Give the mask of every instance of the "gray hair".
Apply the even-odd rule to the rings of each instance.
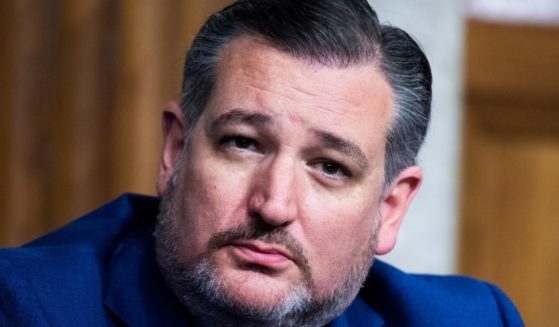
[[[404,169],[415,164],[417,155],[427,131],[430,115],[432,77],[428,60],[418,44],[404,31],[396,27],[380,24],[375,12],[365,0],[239,0],[233,4],[214,14],[205,23],[195,38],[186,59],[181,96],[181,105],[188,120],[190,130],[194,127],[211,97],[215,80],[217,63],[225,46],[234,39],[242,35],[255,35],[263,38],[272,46],[294,57],[329,66],[345,67],[370,62],[377,64],[393,90],[394,98],[394,115],[387,135],[385,159],[385,187]]]

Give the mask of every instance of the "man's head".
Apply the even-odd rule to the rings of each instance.
[[[384,254],[392,249],[401,220],[421,181],[421,173],[414,163],[428,125],[430,100],[430,74],[427,60],[415,42],[405,33],[397,28],[379,25],[376,15],[365,1],[324,1],[255,0],[238,2],[211,17],[197,36],[187,57],[181,108],[172,102],[164,112],[164,145],[157,191],[164,197],[156,236],[158,261],[171,288],[189,309],[202,318],[261,323],[304,325],[324,324],[340,313],[353,300],[365,278],[374,254]]]

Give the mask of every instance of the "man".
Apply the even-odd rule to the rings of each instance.
[[[372,266],[374,256],[389,252],[394,247],[400,223],[423,178],[414,160],[428,128],[431,96],[431,77],[428,61],[416,43],[401,29],[379,24],[375,13],[364,0],[247,0],[238,2],[211,17],[198,34],[187,57],[181,103],[168,103],[163,114],[164,142],[157,185],[162,201],[130,194],[53,233],[18,249],[3,250],[0,256],[0,323],[20,325],[97,325],[306,326],[412,325],[417,326],[460,326],[523,325],[520,317],[505,295],[491,285],[466,278],[407,275],[377,260]]]

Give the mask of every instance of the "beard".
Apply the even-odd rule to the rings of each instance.
[[[172,176],[167,191],[161,201],[155,234],[156,259],[167,285],[179,300],[199,321],[202,325],[237,326],[323,326],[342,313],[353,301],[366,278],[373,261],[374,252],[377,242],[377,232],[380,219],[375,218],[375,227],[368,243],[361,252],[356,254],[350,268],[343,281],[325,296],[319,297],[314,296],[316,288],[313,282],[311,268],[302,248],[294,238],[282,228],[268,225],[257,218],[252,219],[251,222],[213,235],[208,244],[207,250],[188,264],[181,260],[183,251],[179,235],[183,232],[176,227],[175,221],[180,218],[192,219],[182,214],[188,211],[183,201],[174,200],[176,176]],[[263,299],[259,305],[249,304],[231,295],[232,285],[222,278],[215,263],[211,259],[214,252],[223,246],[238,240],[259,240],[267,243],[280,245],[289,250],[301,273],[302,279],[293,285],[280,299],[274,301],[273,296]],[[249,267],[253,270],[266,273],[265,267]]]

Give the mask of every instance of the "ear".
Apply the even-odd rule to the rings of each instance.
[[[401,224],[411,202],[420,187],[423,177],[420,167],[413,166],[405,169],[397,176],[383,196],[380,206],[380,215],[379,219],[381,219],[378,234],[378,242],[375,254],[380,255],[385,254],[391,251],[395,247],[398,232]]]
[[[179,103],[173,101],[167,104],[164,109],[162,115],[163,147],[159,167],[159,171],[156,184],[156,189],[159,196],[163,196],[167,188],[168,183],[176,167],[175,167],[182,153],[184,145],[184,138],[186,130],[186,121],[182,109],[178,104]]]

